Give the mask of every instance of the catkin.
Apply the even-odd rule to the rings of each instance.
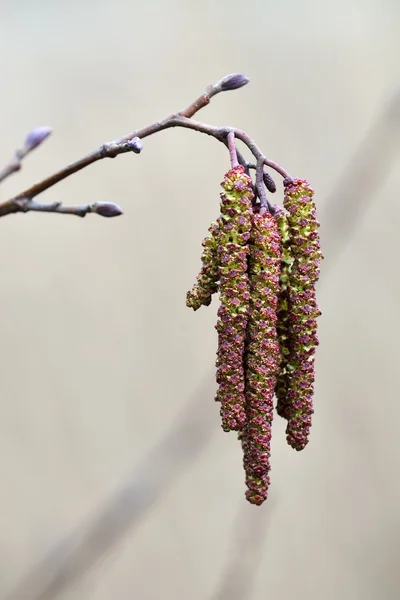
[[[190,291],[187,292],[186,299],[186,306],[196,311],[202,306],[206,306],[210,305],[212,299],[212,295],[218,291],[218,283],[219,275],[217,255],[218,245],[218,241],[217,237],[219,229],[220,219],[216,222],[212,223],[209,228],[210,235],[203,240],[202,244],[204,249],[201,256],[202,266],[201,270],[198,275],[195,284]]]
[[[288,398],[288,362],[290,354],[289,310],[289,292],[290,274],[293,262],[290,245],[290,238],[288,221],[286,211],[280,210],[277,215],[277,222],[282,238],[282,255],[280,279],[280,287],[277,312],[278,318],[277,327],[278,337],[281,353],[281,363],[275,391],[277,402],[277,414],[286,419],[289,417],[290,402]]]
[[[240,437],[244,454],[243,460],[247,487],[246,497],[249,502],[259,505],[267,498],[269,485],[271,428],[273,417],[273,404],[274,390],[280,362],[280,351],[276,328],[278,299],[281,265],[281,235],[274,217],[268,213],[264,215],[253,215],[253,225],[250,237],[249,275],[250,279],[250,307],[245,360],[246,394],[246,424]]]
[[[248,242],[250,236],[253,192],[251,178],[246,175],[242,166],[238,166],[227,172],[222,183],[220,227],[218,233],[218,248],[217,252],[219,273],[220,305],[216,328],[218,332],[217,370],[216,377],[219,387],[215,398],[221,405],[222,427],[224,431],[241,430],[246,420],[245,409],[245,386],[243,361],[249,309],[249,280],[247,272]]]
[[[302,450],[308,442],[313,410],[314,359],[315,349],[318,344],[317,329],[317,318],[320,314],[315,295],[315,284],[319,276],[319,264],[322,257],[318,230],[319,224],[316,218],[316,212],[312,189],[306,180],[296,179],[285,184],[284,208],[288,211],[288,220],[291,256],[293,261],[291,266],[287,291],[288,313],[288,341],[289,353],[285,362],[285,369],[277,385],[278,408],[288,421],[286,433],[288,443],[297,450]]]

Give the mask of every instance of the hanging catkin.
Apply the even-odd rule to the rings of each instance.
[[[186,300],[186,305],[194,310],[198,310],[202,306],[207,306],[211,303],[212,295],[218,291],[218,283],[219,275],[217,255],[218,245],[217,237],[219,229],[220,219],[216,222],[212,223],[209,228],[210,235],[203,240],[202,244],[204,248],[202,255],[201,254],[202,267],[197,277],[196,282],[192,289],[187,293]]]
[[[245,386],[243,361],[249,309],[249,280],[247,271],[248,243],[250,236],[253,192],[251,178],[246,175],[242,166],[238,166],[227,172],[222,184],[220,225],[218,235],[218,261],[220,277],[220,297],[221,305],[218,311],[218,321],[216,328],[218,332],[217,371],[216,377],[219,385],[216,398],[221,404],[222,427],[224,431],[239,430],[245,425]]]
[[[288,339],[290,351],[286,361],[285,370],[278,383],[277,394],[281,400],[280,411],[288,419],[287,432],[287,442],[297,450],[301,450],[307,445],[313,410],[314,358],[315,348],[318,344],[317,329],[317,318],[320,314],[315,295],[315,284],[319,276],[319,264],[322,257],[318,231],[319,224],[316,218],[316,211],[313,199],[313,191],[306,180],[296,179],[285,184],[284,208],[288,211],[288,218],[290,245],[293,262],[291,266],[287,296],[289,317]],[[285,393],[287,400],[281,401]]]
[[[250,240],[249,274],[250,280],[250,306],[246,350],[245,367],[246,389],[246,424],[240,437],[243,448],[247,490],[246,497],[251,503],[259,505],[267,498],[269,484],[271,428],[273,417],[273,406],[274,390],[280,362],[280,354],[276,326],[281,263],[281,235],[275,218],[271,214],[267,213],[263,215],[254,214]]]

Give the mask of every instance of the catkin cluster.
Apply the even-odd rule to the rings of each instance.
[[[316,319],[320,314],[315,297],[315,284],[318,278],[321,256],[313,191],[304,179],[285,181],[284,210],[276,206],[273,215],[255,202],[252,181],[241,165],[227,172],[222,183],[220,217],[209,228],[210,235],[203,241],[202,268],[192,289],[187,294],[186,304],[195,310],[211,303],[212,295],[219,290],[221,300],[216,328],[218,333],[217,368],[216,377],[218,385],[216,399],[221,405],[220,411],[223,431],[237,431],[242,445],[247,490],[246,497],[249,502],[259,505],[267,498],[269,485],[271,430],[276,395],[278,414],[287,420],[287,442],[298,451],[307,445],[313,411],[314,355],[318,342]]]

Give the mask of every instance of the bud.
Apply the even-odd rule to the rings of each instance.
[[[228,91],[240,88],[247,84],[250,80],[245,75],[238,73],[234,73],[236,74],[231,74],[226,76],[217,83],[215,87],[218,87],[222,91]]]
[[[52,128],[44,126],[40,127],[34,129],[29,132],[25,140],[24,149],[25,153],[29,152],[37,147],[52,133]]]
[[[143,144],[140,138],[136,137],[135,137],[129,142],[129,146],[132,151],[137,154],[140,154],[143,149]]]
[[[264,171],[263,173],[263,177],[264,183],[269,192],[274,193],[276,192],[276,185],[270,174]]]
[[[112,217],[116,217],[122,215],[123,211],[121,209],[117,204],[103,202],[99,202],[92,205],[92,209],[91,211],[103,217],[111,218]]]

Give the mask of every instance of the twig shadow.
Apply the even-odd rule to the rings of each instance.
[[[261,508],[247,505],[242,498],[238,509],[234,527],[232,542],[227,564],[223,572],[217,587],[209,600],[250,600],[263,554],[263,546],[268,534],[268,527],[274,513],[274,504],[271,498]]]
[[[206,447],[217,427],[217,421],[212,403],[203,402],[212,396],[211,378],[207,378],[177,420],[175,424],[130,474],[126,483],[108,502],[95,518],[85,525],[80,525],[44,558],[40,562],[4,600],[49,600],[55,598],[82,578],[95,564],[98,560],[114,546],[123,535],[137,527],[149,511],[160,499],[166,490],[172,486],[174,482],[197,458]]]

